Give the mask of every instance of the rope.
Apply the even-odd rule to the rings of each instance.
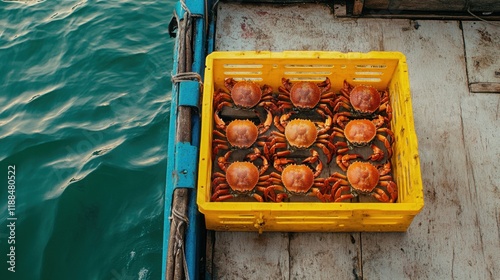
[[[176,84],[182,81],[191,80],[196,80],[199,82],[201,89],[203,86],[201,75],[195,72],[185,72],[183,73],[179,73],[177,74],[172,76],[171,79],[172,83]]]
[[[467,7],[467,12],[472,16],[477,19],[488,24],[495,26],[500,26],[500,24],[499,23],[495,23],[493,22],[480,17],[481,16],[478,16],[471,11],[470,10],[470,4],[469,0],[466,0],[465,3],[466,9]]]
[[[172,209],[172,214],[169,218],[170,220],[174,220],[172,219],[176,218],[182,221],[188,225],[189,223],[189,219],[185,216],[180,213],[177,209]],[[172,217],[173,216],[175,217]]]
[[[191,12],[187,6],[185,2],[185,0],[180,0],[181,7],[185,10],[188,18],[191,17]]]
[[[172,213],[169,219],[171,222],[176,219],[178,223],[177,224],[175,235],[176,239],[175,246],[176,244],[176,252],[175,250],[176,261],[181,255],[182,257],[182,263],[184,271],[185,279],[189,280],[189,276],[187,262],[184,251],[183,236],[181,232],[181,227],[185,225],[187,229],[189,224],[189,220],[186,216],[181,213],[176,209],[172,209]]]
[[[467,8],[467,12],[472,16],[477,19],[488,24],[495,26],[500,26],[500,23],[495,23],[493,22],[480,17],[470,11],[470,8]]]

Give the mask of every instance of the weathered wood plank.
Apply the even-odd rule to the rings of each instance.
[[[480,93],[480,92],[489,93],[500,93],[500,83],[470,83],[469,86],[471,92]]]
[[[365,7],[368,9],[373,9],[390,10],[394,12],[398,10],[419,11],[444,11],[463,12],[467,10],[466,3],[465,1],[456,0],[450,1],[442,1],[438,0],[426,1],[398,0],[365,0]],[[500,3],[496,0],[472,0],[468,1],[471,11],[487,12],[500,11]]]
[[[263,279],[289,279],[289,242],[288,233],[272,233],[266,232],[260,235],[256,232],[215,232],[215,243],[213,259],[213,279],[254,279],[258,280]]]
[[[333,233],[292,233],[290,237],[290,279],[362,279],[360,237],[359,233],[346,234],[342,233],[337,234]]]
[[[387,48],[398,49],[407,55],[413,102],[415,124],[419,140],[419,148],[426,205],[424,209],[416,218],[406,235],[363,234],[363,269],[365,274],[373,278],[418,279],[436,279],[444,276],[477,279],[488,279],[484,256],[479,255],[477,250],[481,244],[480,237],[481,232],[476,226],[476,202],[471,197],[471,187],[468,183],[471,175],[467,165],[467,159],[464,153],[465,147],[461,113],[461,99],[467,96],[466,74],[462,33],[457,22],[445,22],[421,21],[418,29],[414,29],[398,34],[389,29],[384,32],[384,44]],[[391,267],[391,272],[380,270],[380,267]],[[373,247],[364,244],[379,244]]]
[[[463,130],[463,99],[468,97],[468,93],[462,32],[458,22],[363,19],[335,19],[327,8],[315,4],[278,6],[270,5],[240,5],[228,3],[220,6],[215,46],[217,50],[323,50],[367,52],[373,50],[400,51],[406,55],[409,68],[415,126],[417,131],[426,205],[422,213],[417,216],[407,233],[361,233],[361,243],[356,237],[353,245],[350,234],[323,233],[319,234],[303,233],[292,234],[290,240],[285,236],[275,237],[273,242],[280,248],[289,252],[289,278],[318,278],[322,275],[334,275],[340,279],[352,279],[356,275],[369,279],[440,279],[444,276],[478,279],[498,278],[498,264],[492,263],[500,258],[500,251],[495,248],[479,250],[486,244],[497,245],[489,237],[483,238],[487,231],[498,232],[498,208],[494,208],[496,220],[487,220],[493,216],[478,216],[480,198],[472,192],[476,185],[471,185],[470,158],[462,152],[466,150],[465,138],[469,137]],[[261,255],[265,247],[256,245],[252,233],[217,233],[213,263],[221,275],[246,277],[249,260]],[[285,275],[276,264],[267,260],[257,265],[263,272],[260,277]],[[315,255],[334,259],[334,265],[311,262]],[[362,259],[361,273],[352,275]],[[325,251],[326,247],[333,248],[331,254]],[[478,219],[483,228],[476,227]],[[357,253],[361,248],[362,243],[361,259]],[[322,266],[321,273],[315,269]],[[247,244],[244,251],[241,244]],[[314,269],[306,270],[309,265]]]
[[[478,260],[485,263],[485,279],[500,279],[500,264],[499,260],[500,244],[500,169],[499,163],[500,155],[500,130],[498,125],[500,121],[500,95],[494,94],[473,94],[462,99],[461,105],[468,169],[471,175],[469,178],[470,198],[473,202],[475,215],[472,222],[478,231],[479,242],[476,247]]]
[[[464,37],[468,79],[471,86],[471,91],[476,92],[496,92],[500,92],[497,87],[500,83],[500,28],[485,22],[474,21],[472,22],[463,22]],[[489,85],[485,89],[484,85]]]
[[[399,10],[422,11],[463,11],[465,7],[465,2],[461,0],[450,0],[446,1],[438,0],[416,1],[406,0],[391,0],[389,6],[389,10]]]
[[[373,50],[384,50],[382,27],[385,20],[370,20],[362,26],[369,26],[361,32],[351,33],[362,20],[344,19],[335,19],[327,6],[319,4],[296,4],[284,6],[280,5],[241,5],[228,3],[219,7],[219,14],[215,44],[215,49],[222,51],[235,50],[266,50],[275,51],[298,50],[327,50],[348,52],[352,51],[367,52]],[[410,20],[400,21],[404,26],[393,27],[405,30],[409,30],[413,28]],[[389,23],[397,21],[388,20]]]
[[[390,0],[365,0],[365,7],[369,9],[377,9],[384,10],[388,9],[390,2]]]

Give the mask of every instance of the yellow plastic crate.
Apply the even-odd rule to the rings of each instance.
[[[204,214],[207,229],[221,231],[275,231],[298,232],[374,231],[406,231],[415,216],[420,212],[424,205],[417,139],[414,127],[410,89],[406,59],[402,53],[392,52],[349,53],[304,51],[270,52],[244,51],[246,52],[215,52],[206,57],[206,63],[202,112],[202,120],[197,198],[199,211]],[[213,159],[211,153],[213,122],[213,113],[212,98],[214,89],[224,87],[224,80],[228,77],[250,79],[262,84],[271,85],[276,93],[282,79],[322,81],[327,77],[332,81],[332,90],[338,92],[345,79],[351,84],[369,84],[380,90],[389,89],[393,111],[392,129],[395,134],[394,153],[392,157],[393,176],[398,186],[399,196],[397,203],[357,202],[328,203],[316,202],[211,202],[211,175]]]

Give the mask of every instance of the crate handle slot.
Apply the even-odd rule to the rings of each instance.
[[[381,69],[386,69],[387,67],[388,66],[383,64],[377,65],[371,65],[367,64],[365,65],[356,65],[355,67],[359,69],[374,69],[372,68]]]
[[[376,83],[381,81],[381,79],[379,78],[373,78],[359,77],[355,77],[354,79],[353,77],[353,81],[358,82],[371,82]]]
[[[263,65],[261,64],[224,64],[223,67],[226,68],[240,68],[244,69],[253,68],[263,68]]]

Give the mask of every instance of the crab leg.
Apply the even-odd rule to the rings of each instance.
[[[391,163],[389,162],[387,162],[378,169],[379,171],[380,176],[383,176],[388,174],[391,170]]]
[[[317,111],[321,116],[325,117],[325,112],[330,118],[334,115],[333,113],[327,105],[321,103],[317,105],[318,107],[318,109],[316,109],[316,113]]]
[[[383,116],[379,115],[378,114],[376,118],[372,120],[372,123],[378,128],[382,127],[386,122],[386,120]]]
[[[317,142],[320,143],[327,145],[330,150],[334,153],[336,149],[336,145],[331,142],[329,138],[329,135],[325,134],[317,137]]]
[[[390,199],[387,194],[383,190],[379,188],[375,188],[373,191],[372,196],[381,202],[393,202],[391,197]]]
[[[274,144],[269,148],[270,153],[274,155],[275,157],[280,156],[276,154],[282,153],[280,152],[276,153],[276,149],[285,148],[287,148],[287,143],[283,142],[279,142]]]
[[[318,131],[318,135],[324,134],[325,133],[329,131],[332,123],[332,118],[331,116],[326,114],[319,109],[315,110],[326,119],[325,122],[316,122],[317,125],[321,127],[320,128]]]
[[[344,171],[347,171],[347,168],[350,164],[349,160],[355,159],[358,158],[362,158],[362,156],[358,154],[347,154],[345,155],[338,155],[336,158],[336,162],[339,167]]]
[[[284,187],[280,185],[272,185],[264,189],[264,196],[265,198],[275,202],[281,202],[284,198],[288,197],[284,193],[285,197],[276,194],[275,191],[276,190],[283,192],[285,192],[286,191]]]
[[[257,126],[259,130],[259,134],[264,134],[271,126],[273,121],[273,117],[272,114],[269,109],[265,109],[267,112],[267,116],[265,122],[260,124]]]
[[[245,158],[247,158],[252,162],[259,158],[262,160],[262,165],[259,169],[259,175],[261,175],[266,172],[269,166],[268,161],[268,160],[265,156],[261,154],[260,150],[258,148],[254,148],[254,151],[251,153],[247,154]],[[261,178],[264,177],[266,176],[261,176]]]
[[[213,102],[214,106],[217,106],[221,101],[222,100],[229,102],[232,100],[230,94],[220,89],[214,93],[214,98]]]
[[[224,121],[219,117],[218,112],[217,110],[214,114],[214,121],[217,129],[224,130],[225,130],[226,126]]]
[[[296,162],[292,159],[282,158],[275,157],[275,158],[273,162],[273,167],[277,170],[281,172],[282,170],[283,172],[283,165],[285,165],[290,163],[294,163]]]
[[[343,85],[343,86],[340,90],[341,93],[348,99],[349,99],[349,94],[352,90],[354,87],[349,84],[345,79]]]
[[[382,135],[378,134],[377,134],[376,138],[382,142],[387,150],[388,155],[389,159],[391,157],[393,152],[392,151],[391,143],[387,140],[387,138]]]
[[[226,182],[225,175],[219,172],[216,172],[213,174],[215,178],[212,181],[212,186],[215,186],[223,183]]]
[[[330,134],[329,139],[331,142],[335,142],[332,140],[336,137],[345,138],[345,137],[344,133],[342,129],[337,127],[333,127],[332,133]]]
[[[392,144],[394,142],[395,138],[394,134],[391,129],[385,128],[379,128],[378,127],[377,132],[383,132],[387,134],[389,137],[390,135],[390,143]]]
[[[230,186],[226,183],[220,183],[222,184],[215,185],[213,188],[214,193],[219,191],[222,190],[226,189],[230,189]]]
[[[332,91],[333,92],[324,92],[321,96],[320,102],[321,101],[325,101],[332,100],[330,99],[337,96],[337,94],[336,93]]]
[[[345,147],[341,149],[337,149],[336,153],[339,154],[343,154],[349,151],[351,149],[347,146],[349,145],[345,142],[338,142],[334,145],[336,145],[336,148],[341,147]]]
[[[390,198],[389,202],[396,202],[398,197],[398,192],[397,185],[392,181],[380,181],[379,184],[381,186],[385,186],[390,196]]]
[[[319,158],[319,154],[317,151],[313,150],[311,150],[312,156],[307,158],[302,161],[302,163],[314,163],[318,162],[318,164],[315,169],[314,178],[318,177],[322,171],[323,169],[323,164]]]
[[[383,159],[384,158],[384,154],[382,150],[377,146],[373,144],[372,143],[371,147],[373,151],[373,153],[367,160],[375,161],[379,161]]]
[[[349,186],[343,186],[339,188],[338,188],[335,194],[334,198],[335,198],[334,202],[340,202],[346,200],[355,198],[355,195],[351,193],[347,194],[342,194],[342,192],[351,190]]]
[[[344,100],[344,97],[342,96],[338,98],[336,105],[334,109],[334,111],[338,111],[340,108],[341,107],[346,108],[344,109],[350,110],[351,108],[350,102],[348,100]]]
[[[330,190],[329,201],[338,202],[348,199],[351,199],[355,197],[352,193],[347,194],[342,194],[343,192],[351,190],[350,189],[349,184],[346,180],[342,179],[337,179],[337,180],[333,185]]]
[[[388,100],[386,101],[381,101],[381,104],[377,111],[378,112],[385,112],[387,116],[387,121],[393,120],[392,119],[392,107],[390,105]]]
[[[212,152],[215,157],[219,152],[221,149],[224,150],[228,150],[229,148],[229,146],[224,144],[218,144],[213,148],[213,152]]]
[[[274,116],[274,123],[277,129],[282,132],[284,133],[285,129],[280,123],[280,119],[279,115],[275,115],[277,116]]]
[[[282,87],[281,85],[278,89],[280,92],[287,93],[291,90],[292,86],[292,84],[289,79],[283,78],[282,79]]]
[[[217,159],[217,163],[221,170],[226,171],[226,165],[230,156],[232,153],[232,151],[228,151],[224,156],[220,157]]]
[[[333,158],[334,151],[336,146],[330,147],[331,143],[324,140],[321,141],[319,141],[314,145],[320,148],[327,157],[327,163],[330,163]],[[328,145],[328,147],[323,144],[323,141]]]
[[[326,92],[327,91],[331,88],[331,83],[329,78],[327,77],[326,77],[325,81],[322,82],[317,84],[318,87],[321,88],[322,88],[322,92]]]
[[[335,123],[343,129],[345,128],[346,123],[347,123],[351,120],[347,117],[349,117],[353,115],[349,112],[342,112],[334,115],[333,119],[333,123]]]

